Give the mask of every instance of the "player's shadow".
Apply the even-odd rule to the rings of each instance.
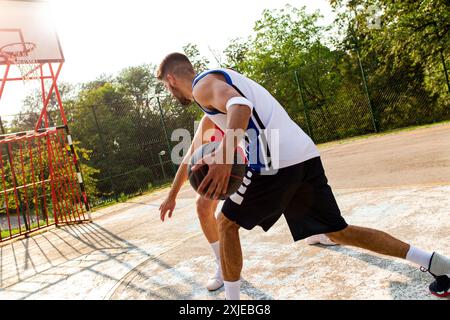
[[[255,287],[249,282],[247,280],[243,279],[241,285],[242,290],[241,288],[242,293],[248,296],[254,300],[274,300],[274,298],[268,294]]]
[[[203,286],[194,279],[175,269],[171,264],[166,262],[159,256],[150,253],[111,232],[105,228],[95,223],[86,224],[68,225],[50,230],[40,235],[20,240],[0,247],[0,293],[7,294],[10,298],[17,299],[34,298],[52,293],[51,297],[57,297],[58,290],[62,290],[69,279],[83,273],[94,279],[102,279],[101,282],[115,284],[120,283],[125,276],[118,276],[110,270],[112,265],[116,268],[136,274],[134,265],[128,262],[126,254],[132,253],[165,269],[170,270],[170,274],[180,283],[190,282],[199,287]],[[187,297],[175,290],[154,292],[136,282],[130,281],[126,287],[138,294],[144,295],[148,299],[182,299]],[[80,288],[86,285],[88,295],[90,289],[95,290],[95,287],[91,288],[84,283],[80,283]],[[103,298],[108,298],[113,295],[115,291],[111,291]],[[150,273],[145,273],[146,277],[152,277]]]
[[[345,246],[328,246],[317,244],[316,246],[328,250],[344,254],[350,257],[358,259],[371,265],[390,272],[405,276],[409,278],[409,283],[407,284],[396,281],[391,281],[389,283],[391,295],[394,300],[417,299],[417,290],[412,290],[412,287],[420,288],[421,291],[423,287],[424,296],[428,298],[428,285],[434,280],[431,276],[420,271],[421,268],[410,265],[407,261],[399,259],[394,260],[381,257],[366,252],[361,250],[356,250],[351,247]]]

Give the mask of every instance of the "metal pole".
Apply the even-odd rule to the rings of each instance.
[[[446,66],[445,59],[443,54],[443,50],[441,48],[440,50],[440,54],[444,70],[444,73],[446,78],[446,82],[448,90],[449,94],[450,92],[450,85],[448,71]]]
[[[360,57],[359,48],[356,48],[357,56],[362,76],[365,93],[367,98],[371,115],[373,126],[376,133],[380,132],[379,131],[378,122],[374,114],[374,111],[372,103],[370,97],[369,93],[365,74],[361,59]]]
[[[99,133],[100,143],[104,160],[106,160],[105,144],[103,138],[95,110],[95,106],[92,106],[92,110],[98,133]],[[116,202],[118,201],[118,197],[115,191],[114,185],[112,177],[111,169],[108,165],[108,177],[110,181],[111,187],[111,189],[114,194],[114,196],[116,200]]]
[[[165,134],[168,150],[169,156],[171,153],[172,149],[167,131],[166,125],[164,119],[163,113],[160,101],[158,95],[156,98],[159,110],[161,122],[163,127],[164,134]],[[174,165],[172,161],[172,166],[173,174],[175,175],[176,170]]]
[[[295,72],[294,72],[297,85],[301,102],[302,102],[304,112],[307,123],[308,133],[312,140],[314,140],[314,138],[312,128],[310,121],[308,109],[305,101],[303,97],[303,94],[301,88],[298,73],[295,69]]]
[[[7,80],[10,67],[10,64],[7,64],[6,67],[4,75],[1,83],[0,84],[0,99],[1,99],[6,83]]]
[[[163,175],[164,183],[167,180],[163,164],[162,158],[160,154],[158,152],[158,156],[160,163]]]

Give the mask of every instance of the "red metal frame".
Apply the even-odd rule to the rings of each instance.
[[[46,227],[53,224],[80,222],[86,220],[81,200],[89,212],[89,206],[83,183],[79,181],[80,168],[73,144],[67,144],[67,138],[64,134],[69,135],[67,120],[57,82],[64,62],[41,62],[23,78],[10,76],[12,63],[0,66],[3,70],[0,80],[0,101],[8,81],[21,81],[26,77],[28,81],[40,81],[40,86],[42,97],[42,108],[38,120],[35,125],[34,132],[23,135],[5,135],[0,138],[0,175],[2,191],[0,189],[0,196],[5,198],[9,236],[0,236],[0,242]],[[62,122],[62,126],[55,128],[50,128],[47,107],[53,95],[56,99]],[[18,234],[12,234],[12,222],[9,218],[16,215],[19,229]],[[13,187],[8,189],[5,171],[7,165],[12,171],[13,177],[11,182],[7,182]],[[30,228],[33,204],[34,201],[35,216],[37,223],[37,227]],[[54,222],[49,221],[48,211],[51,200]],[[5,162],[5,153],[4,146],[7,150],[9,162]],[[27,223],[27,230],[23,231],[22,221]],[[26,76],[37,71],[37,75],[30,78]],[[16,210],[10,210],[10,205],[16,204]],[[25,164],[29,164],[29,172],[25,172]],[[38,222],[43,218],[45,222],[43,226]],[[51,199],[45,194],[50,190]],[[41,219],[39,215],[39,208],[42,212]],[[23,181],[18,181],[17,174]],[[39,203],[39,196],[43,202]],[[19,212],[20,205],[23,212]],[[37,207],[42,204],[42,208]],[[20,197],[19,192],[24,198]]]
[[[32,131],[24,133],[5,135],[0,135],[0,175],[2,191],[0,191],[0,200],[5,202],[7,225],[4,230],[10,235],[0,235],[0,242],[14,238],[55,224],[68,223],[76,223],[88,220],[83,209],[84,203],[77,180],[77,176],[74,171],[75,167],[71,152],[68,152],[68,146],[64,126],[43,129],[38,132]],[[47,205],[51,203],[53,210],[53,221],[49,221]],[[42,144],[46,144],[47,148],[43,151]],[[44,163],[44,155],[48,163]],[[41,184],[43,189],[38,190]],[[46,197],[47,192],[51,199]],[[29,170],[24,169],[27,165]],[[7,176],[7,171],[11,173]]]
[[[57,83],[63,63],[63,62],[54,63],[57,65],[56,72],[54,72],[53,65],[51,62],[45,62],[37,65],[30,73],[35,71],[39,68],[40,75],[36,77],[32,77],[28,78],[27,77],[28,81],[33,80],[41,80],[41,90],[43,99],[43,103],[40,116],[36,124],[35,129],[37,130],[41,128],[42,124],[42,120],[47,118],[47,107],[52,96],[54,91],[56,97],[59,109],[63,123],[63,125],[67,125],[67,121],[64,110],[61,97],[58,88]],[[11,64],[6,64],[4,67],[4,71],[2,79],[0,86],[0,100],[1,100],[4,89],[8,81],[21,81],[25,80],[21,77],[9,77],[10,70],[11,68]],[[47,91],[45,87],[45,80],[51,80],[51,84]],[[48,123],[45,123],[45,127],[48,127]]]

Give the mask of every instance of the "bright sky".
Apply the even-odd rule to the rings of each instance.
[[[103,73],[113,74],[126,67],[146,63],[158,64],[165,55],[174,51],[182,51],[182,47],[190,42],[198,45],[202,55],[207,56],[214,67],[215,62],[209,48],[219,52],[223,51],[232,38],[251,36],[254,22],[260,18],[263,9],[282,8],[286,2],[297,7],[306,6],[308,13],[319,9],[324,18],[322,24],[328,24],[333,21],[334,16],[327,0],[228,0],[224,1],[210,0],[167,0],[163,1],[131,0],[122,1],[112,0],[49,0],[54,23],[58,33],[66,61],[61,72],[60,80],[75,83],[93,80]],[[21,83],[13,84],[7,83],[0,105],[0,115],[18,113],[21,107],[21,101],[26,93]]]

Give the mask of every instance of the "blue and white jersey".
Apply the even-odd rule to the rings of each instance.
[[[285,110],[277,100],[263,87],[254,81],[230,69],[217,69],[205,71],[197,76],[193,82],[193,88],[203,78],[209,74],[214,73],[223,75],[227,83],[234,88],[244,97],[253,103],[253,107],[251,117],[247,128],[246,145],[246,151],[250,168],[256,171],[275,169],[279,169],[301,163],[313,158],[320,156],[318,149],[310,138],[289,116]],[[226,131],[227,118],[227,114],[216,110],[212,110],[199,105],[203,111],[222,131]]]

